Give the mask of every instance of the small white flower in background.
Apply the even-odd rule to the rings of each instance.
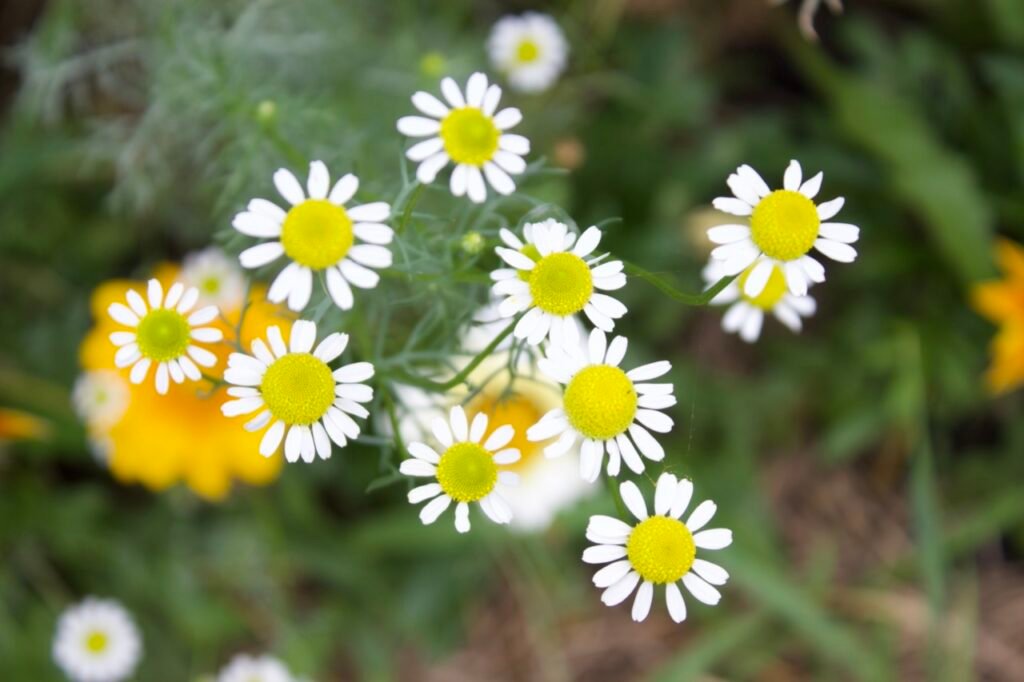
[[[293,311],[303,311],[311,297],[314,271],[324,273],[328,293],[339,309],[348,310],[354,306],[352,287],[371,289],[377,285],[380,277],[374,270],[392,266],[392,254],[386,246],[392,240],[393,230],[383,223],[390,218],[390,206],[385,202],[375,202],[352,207],[345,206],[357,192],[359,182],[355,175],[346,174],[331,187],[328,169],[322,161],[312,161],[306,186],[308,196],[295,176],[287,169],[280,169],[272,176],[277,190],[290,206],[286,211],[270,201],[258,198],[250,201],[246,210],[237,214],[232,223],[235,229],[245,235],[270,240],[244,250],[238,259],[244,268],[259,268],[285,255],[291,262],[275,277],[266,297],[274,303],[286,302]]]
[[[526,92],[538,92],[548,89],[564,70],[568,54],[568,44],[560,28],[550,15],[534,12],[527,12],[519,16],[504,16],[493,26],[488,42],[488,50],[492,64],[499,71],[505,74],[512,88]]]
[[[841,197],[816,205],[813,200],[819,192],[823,176],[821,172],[806,181],[802,181],[802,171],[798,161],[791,161],[784,175],[784,189],[772,191],[758,173],[748,165],[741,166],[727,180],[734,197],[717,197],[713,203],[715,209],[738,216],[750,216],[749,225],[731,224],[713,227],[707,232],[711,241],[720,245],[712,251],[712,258],[722,262],[724,274],[737,274],[753,266],[744,284],[744,293],[752,297],[758,296],[766,286],[776,264],[781,269],[790,292],[797,296],[805,295],[810,282],[819,283],[825,280],[824,267],[808,253],[814,249],[831,259],[841,262],[852,262],[857,256],[856,250],[849,245],[859,240],[859,228],[848,223],[829,222],[842,208],[845,200]]]
[[[759,295],[752,297],[743,292],[743,288],[751,269],[745,270],[711,300],[712,305],[730,305],[722,320],[722,328],[729,333],[738,333],[745,342],[752,343],[759,338],[765,314],[769,312],[792,331],[798,333],[802,328],[802,318],[812,316],[816,309],[816,302],[810,295],[796,296],[788,292],[782,271],[776,264],[765,287]],[[704,277],[709,286],[719,281],[724,275],[721,263],[710,262],[703,272]]]
[[[372,401],[373,389],[362,382],[374,376],[374,367],[368,362],[351,363],[333,371],[328,365],[344,352],[349,338],[347,334],[331,333],[314,348],[317,337],[316,323],[299,319],[292,326],[287,347],[278,326],[267,328],[267,343],[258,337],[251,344],[252,354],[231,353],[223,379],[231,385],[227,393],[235,399],[222,404],[222,413],[228,417],[250,414],[259,410],[257,416],[244,425],[246,430],[257,431],[269,425],[259,447],[260,454],[270,457],[285,439],[285,456],[288,462],[303,461],[312,462],[318,454],[323,460],[331,457],[331,440],[341,448],[360,434],[360,427],[352,417],[365,418],[370,415],[362,404]]]
[[[288,669],[281,661],[268,655],[256,657],[245,654],[238,654],[218,673],[217,682],[297,682]]]
[[[131,676],[139,662],[142,651],[140,634],[130,614],[117,601],[98,599],[90,597],[64,611],[58,622],[52,648],[55,662],[68,677],[75,682],[117,682]]]
[[[684,523],[681,519],[692,499],[693,485],[688,479],[677,480],[672,474],[663,473],[657,481],[654,503],[654,515],[649,515],[643,495],[632,481],[623,482],[619,488],[622,501],[639,522],[635,526],[613,517],[597,515],[591,517],[586,534],[587,539],[596,544],[583,551],[583,561],[590,564],[607,564],[593,576],[594,585],[604,589],[601,599],[609,607],[623,602],[636,589],[631,618],[639,622],[647,617],[652,603],[655,585],[665,585],[665,598],[670,617],[678,623],[686,619],[686,606],[678,584],[679,580],[697,600],[709,605],[716,605],[722,597],[715,586],[725,585],[729,576],[725,569],[716,564],[697,557],[698,550],[719,550],[732,544],[732,531],[723,528],[704,529],[718,507],[709,500],[698,505]]]
[[[147,300],[134,290],[129,290],[126,296],[128,305],[116,302],[109,306],[108,313],[115,322],[134,329],[130,331],[117,331],[110,334],[110,341],[119,348],[114,357],[117,368],[132,367],[129,377],[132,383],[139,384],[145,379],[151,364],[156,363],[155,383],[158,393],[167,394],[170,379],[179,384],[187,379],[198,382],[202,377],[198,366],[211,367],[216,364],[216,355],[194,343],[215,343],[223,338],[222,331],[214,327],[202,327],[218,317],[219,313],[217,306],[210,305],[189,313],[198,301],[199,291],[194,287],[186,288],[180,281],[173,284],[165,295],[159,280],[151,279],[148,283]]]
[[[399,428],[405,442],[429,438],[431,421],[436,417],[445,417],[453,405],[463,404],[470,421],[478,413],[486,414],[492,423],[509,424],[515,428],[515,434],[509,446],[520,450],[521,459],[508,468],[519,475],[519,484],[502,490],[502,495],[512,510],[511,528],[522,531],[542,531],[549,527],[558,513],[596,490],[596,486],[578,476],[578,447],[573,447],[564,457],[552,458],[543,456],[543,448],[549,443],[528,441],[525,431],[550,410],[561,405],[562,386],[537,371],[533,348],[526,348],[514,353],[510,351],[511,339],[504,339],[496,351],[483,360],[469,375],[464,385],[443,394],[430,393],[414,387],[399,385],[395,386],[400,415]],[[490,304],[476,313],[471,324],[463,331],[459,346],[465,354],[451,358],[447,365],[457,372],[470,358],[483,350],[507,326],[508,320],[497,317],[497,304]]]
[[[502,471],[499,467],[517,462],[520,458],[519,450],[507,447],[515,435],[514,426],[505,424],[488,433],[489,420],[486,414],[478,412],[470,423],[462,406],[451,408],[450,419],[436,418],[431,425],[434,436],[443,449],[441,454],[422,442],[409,443],[408,450],[412,458],[401,462],[400,472],[406,476],[434,478],[435,482],[416,487],[408,493],[409,503],[416,504],[430,500],[421,510],[420,519],[425,524],[432,524],[455,501],[455,528],[462,534],[470,530],[469,503],[478,502],[485,514],[495,523],[506,524],[512,520],[512,512],[502,493],[505,486],[516,485],[519,476],[511,471]]]
[[[104,431],[116,424],[124,414],[129,402],[129,387],[121,375],[114,370],[95,370],[86,372],[79,376],[74,385],[72,392],[72,403],[80,419],[87,423],[90,429]]]
[[[664,459],[664,449],[647,429],[666,434],[673,428],[673,419],[659,411],[676,404],[672,383],[640,383],[663,376],[672,368],[668,361],[660,361],[641,366],[627,372],[619,368],[627,349],[627,338],[617,335],[609,345],[603,331],[596,329],[589,335],[587,355],[568,352],[559,346],[551,345],[545,358],[538,363],[541,371],[565,386],[561,407],[551,410],[526,432],[529,440],[538,441],[558,436],[558,440],[544,449],[545,456],[560,457],[581,438],[580,474],[585,480],[595,481],[599,474],[606,449],[608,454],[607,472],[609,476],[618,476],[622,460],[635,473],[642,473],[645,467],[642,456],[656,462]]]
[[[419,91],[412,96],[413,105],[425,116],[414,115],[400,118],[397,123],[398,132],[413,138],[428,138],[409,147],[406,157],[418,164],[417,179],[424,184],[432,183],[440,171],[451,162],[456,164],[449,181],[452,195],[459,197],[466,195],[475,203],[483,203],[487,194],[485,180],[498,194],[509,195],[516,189],[511,175],[523,174],[527,166],[523,158],[530,150],[530,142],[523,136],[506,132],[520,122],[522,115],[518,109],[510,107],[497,111],[502,89],[496,84],[489,84],[484,73],[475,73],[468,79],[465,94],[451,77],[441,80],[441,90],[447,105],[430,93]]]
[[[199,292],[199,302],[203,305],[216,305],[221,311],[234,310],[242,307],[246,284],[245,277],[236,260],[230,257],[217,247],[209,247],[201,251],[189,254],[185,257],[178,277],[185,285],[197,288]]]
[[[626,306],[616,299],[597,290],[612,291],[624,287],[626,282],[622,261],[602,261],[604,256],[587,259],[598,246],[603,233],[594,225],[577,238],[565,224],[550,219],[541,223],[524,225],[525,244],[511,231],[503,229],[500,234],[507,247],[496,247],[499,258],[512,267],[495,270],[491,276],[496,282],[492,289],[495,294],[506,297],[498,307],[501,317],[512,317],[523,311],[527,311],[515,327],[514,335],[535,346],[548,337],[553,344],[574,347],[580,342],[575,333],[578,327],[572,320],[582,312],[597,328],[607,331],[614,329],[614,321],[628,312]]]

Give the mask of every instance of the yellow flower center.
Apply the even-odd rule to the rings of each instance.
[[[175,310],[159,308],[152,310],[143,317],[136,330],[138,344],[141,353],[146,357],[159,362],[177,358],[184,354],[189,346],[191,329],[187,319]]]
[[[775,265],[765,287],[757,297],[751,297],[742,292],[753,266],[742,272],[738,278],[737,283],[740,289],[742,299],[764,310],[770,310],[774,308],[786,293],[787,287],[784,275],[780,267]]]
[[[99,654],[106,650],[109,642],[109,639],[106,633],[98,630],[89,633],[85,639],[85,647],[87,651],[93,654]]]
[[[498,469],[490,452],[478,444],[469,442],[461,442],[453,445],[444,452],[437,467],[437,479],[444,492],[457,502],[473,502],[485,497],[494,489],[497,479]]]
[[[298,263],[315,270],[323,269],[336,264],[346,255],[353,244],[353,224],[345,209],[326,200],[310,199],[294,206],[288,212],[282,226],[281,241],[289,258]]]
[[[565,389],[563,408],[571,425],[575,430],[588,438],[596,440],[607,440],[625,432],[632,422],[636,412],[638,398],[633,383],[620,368],[607,365],[592,365],[583,369],[576,374]]]
[[[559,316],[568,316],[579,312],[585,307],[593,292],[593,278],[589,267],[580,257],[568,252],[557,252],[541,258],[529,274],[530,293],[536,306],[547,313]]]
[[[208,295],[216,295],[220,290],[222,285],[220,278],[214,275],[211,275],[204,278],[200,283],[199,287],[202,292]]]
[[[530,39],[525,39],[520,42],[517,49],[517,60],[522,63],[530,63],[538,59],[540,55],[539,45],[534,41]]]
[[[321,419],[335,399],[335,385],[330,368],[322,361],[308,353],[291,353],[278,359],[266,370],[260,386],[261,395],[272,415],[289,425],[309,425]]]
[[[541,451],[543,443],[531,442],[526,435],[527,430],[539,421],[543,413],[533,402],[523,395],[517,393],[492,395],[482,393],[468,406],[467,413],[471,420],[477,413],[485,413],[493,424],[508,424],[514,427],[515,433],[511,441],[505,447],[519,449],[520,459],[507,467],[512,470],[528,469],[530,460]]]
[[[750,220],[752,241],[769,257],[782,261],[794,260],[804,255],[810,250],[818,236],[820,221],[815,204],[800,192],[786,190],[777,190],[762,199],[755,208]]]
[[[627,558],[632,566],[644,580],[656,584],[664,584],[677,581],[690,570],[696,555],[696,549],[691,532],[681,521],[663,516],[651,516],[637,525],[631,532],[627,542]]]
[[[449,112],[441,122],[440,134],[446,151],[454,162],[480,166],[491,159],[497,149],[500,132],[491,118],[475,107],[463,107]]]

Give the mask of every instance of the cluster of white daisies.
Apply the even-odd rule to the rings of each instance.
[[[408,493],[409,502],[422,505],[420,520],[429,525],[452,505],[456,531],[468,533],[473,502],[493,523],[506,524],[514,517],[507,491],[518,483],[516,437],[540,444],[548,458],[578,453],[580,477],[586,481],[619,476],[624,466],[635,475],[666,456],[659,438],[675,426],[665,411],[676,404],[667,361],[625,364],[628,341],[612,332],[628,308],[612,294],[627,285],[623,262],[599,250],[603,232],[595,226],[578,233],[560,221],[526,223],[519,234],[503,228],[495,251],[503,266],[491,272],[498,317],[506,320],[517,343],[544,352],[537,365],[560,393],[560,400],[523,430],[456,405],[430,423],[430,437],[410,443],[399,472],[424,481]],[[785,172],[783,189],[773,191],[751,166],[741,166],[726,181],[734,196],[714,200],[715,207],[745,220],[712,228],[708,237],[717,244],[706,272],[709,284],[735,277],[713,302],[731,304],[722,325],[750,342],[758,337],[766,311],[796,331],[815,307],[807,288],[825,280],[824,268],[811,251],[844,263],[854,260],[858,227],[832,221],[842,206],[842,198],[815,204],[823,174],[804,180],[795,160]],[[373,289],[392,262],[391,206],[384,202],[356,203],[359,179],[347,173],[333,182],[326,164],[313,161],[304,184],[286,168],[273,174],[273,183],[283,202],[254,197],[232,222],[238,232],[261,241],[240,253],[241,266],[258,270],[287,261],[273,277],[266,298],[300,313],[310,304],[314,279],[323,282],[328,298],[344,311],[354,308],[358,292]],[[269,457],[282,446],[287,461],[325,459],[359,435],[372,395],[373,364],[362,362],[333,366],[347,348],[348,335],[336,332],[321,336],[314,321],[299,319],[286,332],[273,325],[244,352],[231,353],[223,376],[231,399],[221,407],[225,417],[247,416],[244,429],[263,432],[258,452]],[[690,482],[665,473],[657,481],[652,514],[635,483],[623,482],[617,490],[637,524],[603,516],[593,516],[586,537],[596,544],[584,553],[584,562],[609,564],[593,576],[606,604],[616,605],[636,590],[632,617],[640,621],[649,613],[654,585],[664,585],[668,612],[678,622],[687,614],[678,582],[702,603],[717,604],[726,570],[696,555],[730,545],[731,531],[705,528],[716,507],[704,501],[683,521],[694,488]],[[448,165],[450,193],[480,204],[491,190],[502,196],[515,191],[514,177],[525,172],[530,140],[511,131],[523,118],[518,108],[500,108],[502,88],[475,72],[462,87],[449,77],[440,82],[440,95],[417,91],[411,101],[419,113],[397,120],[398,131],[416,141],[406,151],[420,183],[431,184]],[[154,365],[156,390],[164,394],[172,382],[199,381],[217,359],[203,344],[220,341],[220,331],[207,325],[220,315],[215,304],[194,311],[197,289],[176,282],[166,291],[153,279],[144,295],[132,290],[108,312],[125,329],[112,334],[118,367],[131,367],[130,381],[140,383]],[[517,90],[547,88],[564,67],[567,53],[564,37],[549,16],[529,14],[504,19],[495,26],[489,44],[492,60]],[[65,669],[106,670],[115,663],[131,668],[139,654],[138,638],[123,611],[87,603],[62,626],[54,652]],[[99,622],[107,639],[91,639]],[[234,667],[257,665],[247,659]]]
[[[118,601],[89,597],[65,610],[59,618],[52,646],[54,660],[68,678],[77,682],[119,682],[132,676],[141,660],[143,651],[141,633],[131,614]],[[216,674],[216,682],[300,682],[281,661],[269,655],[253,656],[239,653]]]

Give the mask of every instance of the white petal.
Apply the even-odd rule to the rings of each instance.
[[[443,140],[439,137],[432,137],[418,143],[409,148],[406,153],[406,157],[411,161],[419,163],[436,154],[444,148]]]
[[[342,367],[334,371],[333,376],[338,382],[352,383],[356,383],[365,381],[374,375],[374,368],[372,364],[364,361],[350,364]]]
[[[475,203],[483,203],[486,199],[486,187],[479,167],[466,165],[466,193],[469,199]]]
[[[636,484],[631,481],[626,481],[621,484],[619,488],[621,498],[626,507],[638,520],[642,521],[648,518],[648,514],[646,504],[642,494]]]
[[[274,173],[273,180],[276,188],[283,198],[291,204],[296,205],[303,202],[305,198],[301,185],[293,174],[287,169],[281,168]]]
[[[436,467],[428,462],[418,459],[406,459],[400,463],[399,470],[403,475],[415,477],[432,477],[436,475]]]
[[[219,314],[218,308],[214,305],[210,305],[203,308],[190,314],[187,319],[188,324],[193,326],[204,325],[214,320]]]
[[[689,572],[683,576],[683,583],[693,596],[699,601],[708,605],[714,606],[721,600],[721,594],[713,587],[694,573]]]
[[[828,239],[819,238],[815,241],[814,246],[817,250],[835,261],[847,263],[852,262],[856,259],[857,251],[849,245]]]
[[[430,483],[411,489],[408,494],[408,501],[413,504],[417,504],[424,501],[435,497],[443,492],[441,486],[437,483]]]
[[[694,489],[692,481],[688,479],[680,479],[677,484],[675,495],[669,513],[672,518],[679,519],[686,510],[692,498],[693,490]]]
[[[133,365],[130,374],[130,382],[134,384],[141,384],[145,379],[152,362],[149,358],[142,358]]]
[[[310,168],[307,180],[307,188],[310,199],[326,199],[330,183],[329,171],[323,161],[315,160],[310,163]]]
[[[243,251],[239,257],[240,264],[245,268],[250,269],[257,268],[267,264],[275,260],[284,254],[284,247],[281,242],[275,241],[262,243],[251,247]]]
[[[821,221],[827,221],[834,217],[840,211],[846,201],[842,196],[829,201],[819,204],[817,207],[818,214]]]
[[[279,224],[283,222],[286,216],[286,212],[274,203],[262,198],[254,198],[248,203],[247,208],[250,212],[262,215]]]
[[[604,332],[598,329],[594,329],[590,334],[588,340],[588,355],[590,363],[596,365],[603,364],[606,348],[606,336]]]
[[[799,188],[799,192],[808,198],[813,200],[820,190],[824,173],[820,172],[804,182]]]
[[[163,290],[162,286],[158,280],[154,278],[149,280],[147,286],[147,295],[150,308],[153,309],[162,307],[163,303]]]
[[[628,343],[626,337],[622,336],[616,336],[609,345],[604,360],[605,364],[613,366],[618,366],[621,362],[627,350]]]
[[[469,431],[469,440],[475,443],[479,443],[485,435],[489,421],[486,413],[482,412],[478,412],[473,419]]]
[[[754,170],[751,166],[744,164],[737,169],[737,174],[745,178],[755,191],[759,197],[767,196],[771,191],[767,184],[756,170]]]
[[[802,179],[802,170],[800,164],[796,160],[792,160],[785,171],[784,178],[784,189],[791,191],[798,191],[801,185]]]
[[[515,184],[511,177],[503,170],[493,163],[488,162],[483,165],[483,172],[488,183],[498,194],[505,195],[511,195],[515,190]]]
[[[341,273],[350,284],[356,287],[364,289],[372,289],[380,282],[380,276],[372,270],[364,267],[353,261],[346,259],[340,263],[338,267]]]
[[[469,507],[464,501],[457,504],[455,511],[455,527],[458,533],[468,533],[471,527],[469,519]]]
[[[740,216],[745,216],[750,215],[753,211],[752,207],[748,204],[740,200],[733,197],[718,197],[713,200],[712,204],[714,208],[720,211]]]
[[[675,497],[677,489],[677,480],[675,476],[667,472],[660,475],[656,483],[655,502],[654,510],[656,515],[664,516],[668,514]]]
[[[409,454],[416,458],[435,465],[440,461],[440,457],[438,453],[424,443],[413,442],[408,445]]]
[[[671,363],[667,361],[659,361],[643,365],[627,372],[627,377],[635,382],[640,381],[644,381],[662,376],[671,370]]]
[[[411,99],[413,104],[419,111],[428,116],[438,119],[442,119],[449,114],[449,108],[433,95],[427,92],[419,91],[414,94]]]
[[[464,442],[468,441],[468,420],[464,410],[461,405],[455,405],[450,412],[450,424],[454,441],[457,442]]]
[[[268,429],[261,440],[259,448],[259,453],[266,457],[271,456],[278,448],[284,435],[285,429],[285,425],[282,421],[277,421]]]
[[[716,564],[700,559],[695,559],[692,565],[692,569],[699,576],[712,585],[723,585],[728,581],[729,575],[725,569]]]
[[[451,447],[454,443],[448,422],[444,418],[436,417],[431,422],[431,430],[438,442],[446,449]]]
[[[516,126],[522,119],[522,115],[519,109],[513,107],[509,107],[500,111],[493,117],[492,122],[499,130],[504,131]]]
[[[511,441],[515,434],[515,430],[513,426],[509,424],[505,424],[494,430],[484,443],[484,448],[493,452],[505,447]]]
[[[727,529],[717,528],[698,532],[694,534],[694,543],[699,549],[714,550],[722,549],[732,544],[732,532]]]
[[[140,318],[145,316],[148,312],[147,304],[139,293],[133,289],[130,289],[126,294],[126,300],[131,310]]]
[[[746,239],[750,236],[750,229],[747,225],[731,224],[726,224],[710,228],[707,233],[710,241],[717,244],[727,244]]]
[[[499,136],[499,148],[503,150],[519,156],[524,156],[530,152],[530,142],[526,137],[516,134],[506,133]]]
[[[316,340],[316,323],[308,320],[298,320],[293,323],[290,334],[289,347],[290,352],[295,353],[307,353],[311,351]]]
[[[443,95],[450,105],[455,108],[460,108],[465,107],[466,103],[460,88],[452,78],[446,77],[441,82],[440,86]]]
[[[196,287],[191,287],[186,290],[176,308],[179,313],[185,314],[189,312],[198,300],[199,292]]]
[[[496,110],[501,98],[502,90],[497,84],[491,84],[487,89],[482,101],[480,107],[484,114],[488,116],[492,116]]]
[[[124,304],[114,302],[108,308],[108,313],[112,319],[123,325],[134,327],[138,325],[140,320],[138,316],[128,307]]]
[[[353,221],[364,222],[379,222],[387,220],[390,216],[390,205],[386,202],[378,201],[354,207],[348,209],[348,215]]]
[[[747,277],[744,287],[744,293],[751,298],[755,298],[762,293],[775,267],[774,261],[767,259],[762,259],[756,264]]]
[[[356,237],[365,242],[373,244],[388,245],[393,239],[394,231],[389,226],[379,223],[368,223],[360,222],[353,225],[353,230]]]
[[[323,426],[320,422],[316,422],[311,427],[316,453],[322,459],[328,459],[331,455],[331,447],[330,440]]]
[[[642,427],[635,423],[629,427],[628,431],[641,454],[653,461],[661,461],[664,457],[664,450],[654,437]]]
[[[353,307],[354,301],[352,291],[349,285],[338,269],[333,267],[326,270],[326,280],[328,292],[331,298],[338,307],[343,310],[348,310]]]
[[[446,152],[441,151],[423,161],[417,168],[417,180],[424,184],[430,184],[435,180],[438,173],[447,164],[450,159]]]
[[[706,500],[699,505],[695,509],[691,514],[686,521],[686,526],[691,533],[695,533],[705,526],[711,519],[714,515],[717,509],[716,504],[710,500]]]
[[[853,224],[843,223],[826,222],[821,224],[819,232],[820,236],[831,240],[848,244],[856,242],[859,238],[859,228]]]
[[[613,606],[617,605],[626,599],[632,592],[640,580],[639,574],[634,571],[632,571],[616,583],[605,590],[601,598],[603,603],[609,606]]]
[[[423,137],[431,135],[436,135],[440,130],[440,122],[437,120],[420,116],[403,116],[397,122],[397,130],[402,134],[411,137]]]
[[[642,622],[649,614],[653,598],[654,589],[652,583],[644,581],[637,591],[634,601],[631,614],[634,622]]]
[[[488,83],[487,78],[483,73],[475,72],[468,78],[466,89],[466,102],[469,107],[480,108],[483,102],[484,96],[486,92]]]
[[[512,175],[517,175],[523,173],[526,168],[526,162],[519,156],[510,152],[498,149],[494,154],[491,160],[504,170]]]
[[[618,560],[626,557],[626,547],[619,545],[597,545],[586,548],[583,553],[582,559],[585,563],[594,564],[602,564]]]
[[[598,246],[602,236],[600,229],[595,226],[591,226],[581,234],[572,250],[574,254],[581,258],[585,258],[591,254]]]
[[[639,423],[651,430],[660,433],[668,433],[673,428],[674,422],[670,417],[660,412],[646,409],[641,409],[636,411],[635,418]]]
[[[594,585],[599,588],[607,588],[622,579],[631,569],[631,563],[627,560],[621,560],[612,563],[605,566],[595,573],[592,580]]]
[[[673,582],[666,585],[666,603],[670,616],[674,622],[679,623],[683,622],[686,618],[686,609],[685,602],[677,583]]]
[[[466,195],[468,180],[468,165],[459,163],[451,174],[449,186],[453,196],[460,197]]]
[[[167,393],[169,386],[169,372],[167,364],[164,362],[160,362],[157,367],[155,379],[155,384],[157,392],[162,395]]]
[[[383,246],[367,244],[357,244],[350,248],[348,255],[353,261],[365,266],[375,268],[389,268],[392,264],[392,255],[389,249]]]
[[[442,494],[432,500],[423,507],[419,515],[423,524],[428,525],[433,523],[450,505],[452,501],[450,497]]]
[[[331,190],[327,200],[336,205],[343,205],[349,201],[354,195],[358,189],[359,185],[358,177],[350,173],[345,175],[337,181]]]

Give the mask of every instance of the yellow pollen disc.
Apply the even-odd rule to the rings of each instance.
[[[461,442],[453,445],[444,452],[437,467],[437,479],[444,492],[457,502],[472,502],[484,498],[494,489],[497,479],[498,470],[491,453],[479,444],[468,442]]]
[[[527,243],[518,251],[526,256],[535,262],[535,263],[541,259],[539,251],[535,245],[531,243]],[[526,271],[518,270],[518,276],[522,281],[529,282],[532,271]]]
[[[663,516],[652,516],[637,525],[631,532],[627,544],[627,558],[632,566],[644,580],[656,584],[665,584],[679,580],[689,571],[695,558],[696,549],[691,532],[681,521]]]
[[[449,112],[441,122],[440,135],[446,151],[455,163],[462,163],[477,166],[481,166],[492,158],[497,149],[500,132],[491,118],[475,107],[463,107]]]
[[[315,270],[323,269],[336,264],[346,255],[353,244],[353,224],[345,209],[326,200],[310,199],[292,207],[288,212],[282,226],[281,241],[289,258],[298,263]]]
[[[620,368],[607,365],[591,365],[579,371],[566,387],[563,400],[563,408],[572,427],[586,437],[596,440],[607,440],[625,432],[632,423],[637,409],[638,397],[632,382]]]
[[[335,384],[330,368],[322,361],[308,353],[291,353],[280,358],[267,368],[259,388],[263,399],[272,416],[289,425],[308,425],[317,421],[325,414],[335,398]]]
[[[108,642],[108,638],[107,634],[101,631],[93,631],[86,636],[85,643],[85,647],[87,651],[94,654],[98,654],[102,652],[107,648]]]
[[[517,50],[517,60],[522,63],[530,63],[538,59],[540,52],[538,44],[534,41],[529,39],[525,39],[519,43]]]
[[[804,255],[810,250],[818,236],[820,225],[820,221],[815,204],[801,193],[787,190],[777,190],[762,199],[754,209],[750,222],[752,240],[769,257],[782,261],[794,260]]]
[[[753,267],[748,268],[740,274],[737,280],[742,299],[764,310],[772,310],[787,292],[787,286],[782,269],[775,264],[763,291],[757,297],[750,297],[743,292],[746,281]]]
[[[557,252],[541,258],[529,274],[530,293],[536,306],[547,313],[559,316],[568,316],[579,312],[585,307],[593,292],[593,279],[590,269],[582,259],[574,254],[566,252]]]
[[[512,439],[504,448],[514,448],[520,451],[520,460],[505,467],[511,470],[525,469],[536,454],[540,453],[544,444],[530,441],[526,436],[527,430],[539,421],[543,413],[532,401],[522,395],[514,394],[494,395],[481,394],[467,406],[467,414],[470,420],[478,413],[485,413],[493,424],[508,424],[514,427],[515,433]]]
[[[184,354],[189,346],[191,330],[187,319],[175,310],[161,308],[152,310],[143,317],[136,329],[137,341],[142,355],[158,362],[177,358]]]
[[[221,290],[221,280],[215,276],[208,276],[201,281],[199,289],[207,295],[215,295]]]

